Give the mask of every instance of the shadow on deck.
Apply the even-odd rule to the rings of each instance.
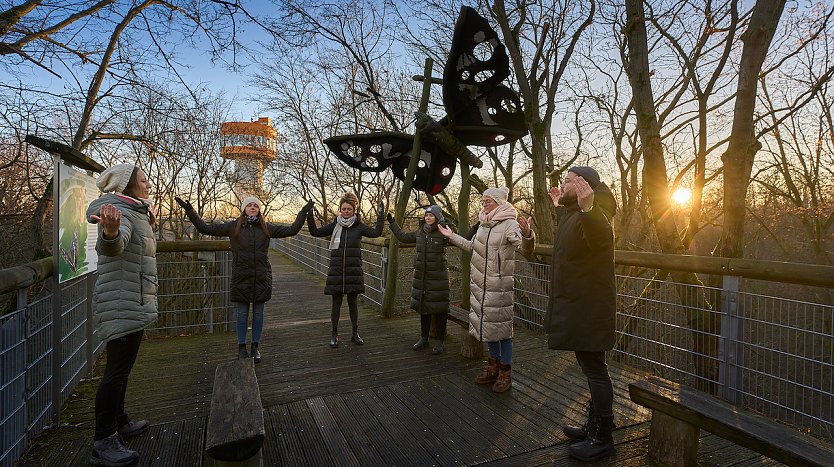
[[[561,432],[562,424],[581,421],[588,396],[584,380],[571,352],[548,351],[544,336],[516,328],[512,390],[498,396],[472,380],[483,363],[464,359],[457,354],[462,328],[450,323],[445,354],[438,356],[410,350],[419,335],[419,323],[414,314],[390,319],[379,318],[372,307],[360,306],[360,330],[366,344],[360,347],[345,339],[339,349],[329,349],[330,298],[323,294],[323,281],[280,254],[272,254],[274,295],[266,307],[266,327],[260,348],[264,359],[256,367],[266,422],[264,465],[311,466],[344,465],[543,465],[578,464],[568,458],[568,440]],[[215,465],[202,451],[216,363],[236,358],[237,348],[233,332],[146,340],[142,345],[128,388],[126,406],[133,417],[151,419],[152,425],[148,433],[127,441],[127,446],[140,452],[139,465]],[[92,444],[94,395],[103,367],[100,360],[94,377],[81,383],[64,406],[61,426],[46,431],[20,460],[19,465],[85,465],[88,461]],[[647,456],[649,411],[630,402],[626,385],[640,376],[623,366],[610,366],[615,388],[616,454],[599,465],[653,465]],[[703,433],[698,460],[705,465],[761,465],[773,462],[716,436]],[[350,326],[345,304],[341,331],[349,335]]]

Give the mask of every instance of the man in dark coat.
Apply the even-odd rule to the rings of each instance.
[[[571,456],[583,460],[595,460],[611,454],[615,449],[611,434],[613,427],[613,388],[605,361],[605,351],[613,348],[615,341],[616,290],[614,263],[614,240],[612,220],[617,208],[614,196],[592,167],[577,166],[570,169],[564,179],[561,188],[551,188],[550,196],[557,209],[558,226],[555,235],[552,259],[550,303],[545,322],[549,349],[574,351],[590,389],[591,401],[588,406],[588,419],[583,427],[564,427],[565,434],[576,441],[569,449]]]

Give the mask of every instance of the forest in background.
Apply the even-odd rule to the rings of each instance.
[[[471,148],[485,163],[472,173],[485,184],[511,187],[511,198],[521,212],[533,214],[540,241],[549,244],[555,219],[546,193],[572,165],[593,165],[615,192],[620,208],[615,227],[619,249],[728,256],[832,264],[834,173],[834,97],[829,94],[834,66],[832,6],[822,1],[555,1],[471,2],[500,35],[511,59],[511,86],[519,92],[531,134],[516,143],[495,148]],[[434,60],[434,76],[441,76],[461,1],[275,1],[268,9],[253,1],[2,1],[0,8],[0,165],[1,267],[15,266],[50,254],[51,156],[23,142],[27,133],[66,143],[105,165],[134,160],[146,170],[154,186],[153,199],[165,231],[184,232],[184,217],[172,197],[188,197],[206,219],[225,219],[240,213],[233,191],[233,163],[220,157],[220,124],[228,120],[232,96],[184,78],[182,57],[198,54],[234,70],[259,91],[250,102],[272,119],[279,134],[278,157],[263,175],[271,219],[288,220],[307,198],[315,201],[317,216],[331,219],[343,191],[355,191],[363,202],[361,212],[372,216],[379,201],[393,207],[401,183],[388,171],[377,175],[352,170],[329,154],[322,140],[330,136],[379,130],[412,132],[422,84],[413,80],[428,56]],[[419,207],[434,202],[456,218],[459,180],[434,197],[415,193],[407,212],[419,217]],[[429,115],[443,116],[440,88],[432,89]],[[64,86],[40,87],[32,76],[52,75]],[[268,40],[245,41],[240,31],[257,27]],[[692,192],[689,201],[676,203],[671,195],[681,188]]]

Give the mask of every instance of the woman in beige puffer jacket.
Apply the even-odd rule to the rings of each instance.
[[[450,239],[451,244],[472,253],[470,280],[470,296],[469,333],[488,345],[489,356],[487,368],[475,379],[478,384],[493,384],[492,391],[503,392],[511,388],[511,370],[514,303],[514,278],[515,262],[519,254],[529,258],[533,252],[535,237],[530,227],[530,218],[519,218],[516,209],[507,201],[508,189],[503,187],[485,189],[482,203],[483,207],[479,214],[480,227],[471,241],[452,233],[451,229],[439,227],[441,233]]]

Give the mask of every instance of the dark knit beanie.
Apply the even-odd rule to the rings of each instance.
[[[442,212],[441,208],[437,205],[432,205],[427,208],[426,207],[426,212],[429,212],[433,214],[436,219],[437,224],[445,223],[445,219],[442,213]]]
[[[590,185],[592,189],[596,188],[601,182],[600,176],[596,170],[590,167],[586,166],[574,166],[569,169],[569,172],[572,172],[580,176]]]

